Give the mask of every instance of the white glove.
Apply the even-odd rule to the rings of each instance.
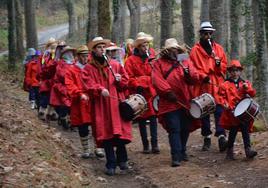
[[[81,94],[80,99],[83,100],[89,100],[89,97],[85,94]]]
[[[108,97],[110,95],[108,90],[107,89],[103,89],[101,92],[101,95],[105,97]]]
[[[121,81],[122,77],[120,74],[116,73],[115,76],[116,81],[119,82]]]

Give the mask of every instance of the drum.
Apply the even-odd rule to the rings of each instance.
[[[158,109],[159,99],[160,99],[158,95],[154,97],[153,100],[153,107],[156,113],[157,111],[158,113]]]
[[[234,112],[234,116],[239,119],[239,120],[244,122],[248,122],[252,120],[258,115],[259,111],[259,105],[251,98],[246,98],[242,100],[236,105]]]
[[[123,120],[128,121],[130,121],[136,118],[140,115],[145,111],[146,111],[147,107],[147,103],[145,99],[142,95],[138,94],[132,94],[134,95],[129,95],[131,96],[127,99],[121,102],[120,102],[119,106],[120,114]]]
[[[195,118],[201,118],[206,116],[212,113],[216,110],[216,104],[214,99],[210,94],[206,93],[203,94],[193,99],[192,98],[190,109],[190,114]]]

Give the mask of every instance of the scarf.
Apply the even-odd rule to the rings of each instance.
[[[200,44],[207,53],[209,55],[213,54],[212,53],[212,48],[207,40],[205,40],[201,38],[200,39]],[[211,43],[213,43],[213,41],[211,38]]]

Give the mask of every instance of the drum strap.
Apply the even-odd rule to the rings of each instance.
[[[174,69],[175,68],[179,66],[179,64],[178,63],[174,63],[174,65],[173,63],[171,67],[164,76],[164,79],[167,79],[170,74]]]

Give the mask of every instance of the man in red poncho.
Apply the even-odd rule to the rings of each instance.
[[[143,146],[143,153],[147,154],[150,153],[149,146],[149,142],[147,136],[147,132],[146,125],[148,120],[150,121],[150,125],[151,143],[152,153],[159,153],[160,151],[158,146],[157,133],[157,120],[156,113],[153,107],[153,99],[157,95],[155,90],[152,84],[151,76],[152,68],[152,61],[155,57],[155,53],[153,49],[149,48],[149,44],[150,40],[152,40],[149,36],[142,32],[140,32],[137,37],[137,38],[134,42],[134,50],[132,55],[128,57],[125,63],[125,68],[129,76],[129,92],[132,94],[138,93],[146,98],[148,108],[143,115],[141,115],[138,119],[139,128],[142,142]]]
[[[184,54],[187,51],[182,46],[178,45],[177,40],[173,38],[165,40],[165,48],[161,51],[159,59],[154,63],[154,67],[152,73],[152,81],[155,88],[160,98],[159,103],[159,111],[158,113],[160,122],[161,122],[168,133],[170,147],[172,151],[170,151],[172,158],[171,166],[174,167],[180,166],[180,161],[189,161],[186,153],[186,146],[189,134],[189,128],[191,119],[187,111],[188,111],[190,104],[190,88],[189,86],[196,82],[199,82],[199,77],[197,72],[192,65],[189,58],[180,59],[180,56]]]
[[[209,22],[202,22],[200,29],[200,41],[194,45],[191,51],[190,56],[194,66],[200,74],[201,78],[204,82],[199,85],[194,87],[193,93],[194,97],[199,96],[204,93],[209,93],[214,97],[216,104],[216,110],[214,114],[216,130],[215,134],[218,138],[219,149],[221,152],[225,150],[227,144],[225,136],[226,135],[224,129],[219,126],[219,119],[223,110],[219,104],[218,88],[218,84],[219,85],[224,82],[226,71],[227,61],[226,56],[222,47],[214,41],[211,36],[215,30]],[[210,126],[210,116],[208,115],[201,119],[202,120],[201,133],[204,138],[204,144],[202,150],[204,151],[208,151],[210,147],[211,143],[211,136],[212,132]]]
[[[224,128],[229,130],[228,145],[226,158],[230,160],[234,160],[234,154],[233,149],[236,136],[239,129],[242,133],[242,136],[244,144],[245,152],[247,158],[254,158],[257,154],[257,152],[251,149],[251,145],[249,132],[252,131],[253,125],[253,120],[247,122],[243,122],[234,116],[233,112],[236,106],[242,99],[250,97],[254,97],[256,93],[255,89],[253,89],[251,83],[247,80],[243,80],[240,76],[241,72],[243,69],[239,61],[237,60],[232,60],[230,66],[228,66],[228,70],[230,74],[230,76],[221,86],[219,90],[219,94],[222,98],[221,105],[225,108],[220,119],[220,125]]]
[[[125,99],[124,90],[127,89],[128,83],[128,76],[124,68],[116,61],[112,59],[108,59],[104,53],[107,46],[111,41],[100,37],[95,37],[88,45],[90,51],[91,49],[91,56],[89,64],[86,65],[83,71],[82,76],[87,90],[90,95],[92,95],[93,103],[93,123],[92,127],[95,137],[98,146],[104,147],[106,158],[106,174],[111,176],[115,174],[116,165],[119,165],[120,169],[124,170],[128,169],[127,161],[128,159],[127,155],[126,144],[131,142],[132,137],[131,130],[131,123],[123,120],[120,116],[119,105],[119,101]],[[115,154],[114,147],[116,147],[116,152]]]

